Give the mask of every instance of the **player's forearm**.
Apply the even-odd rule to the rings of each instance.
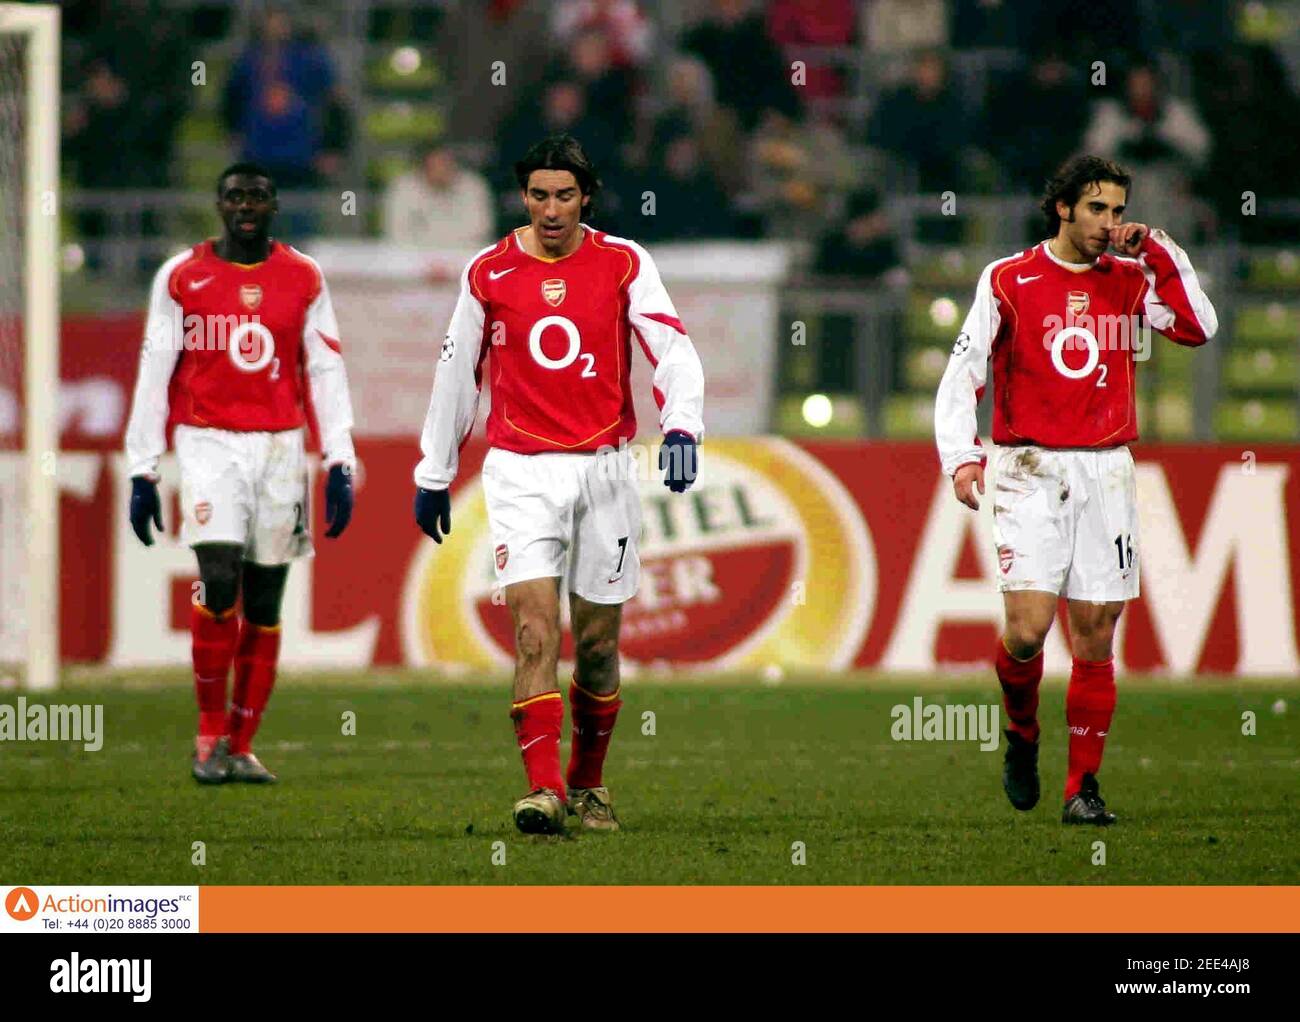
[[[1143,241],[1141,251],[1143,260],[1153,276],[1152,286],[1156,299],[1173,313],[1173,324],[1159,331],[1179,344],[1194,346],[1202,345],[1217,332],[1217,314],[1210,300],[1200,285],[1199,279],[1187,255],[1163,230],[1153,229]]]
[[[309,374],[313,402],[320,431],[324,467],[340,464],[355,469],[355,452],[351,433],[354,423],[345,370],[340,359],[332,364],[318,365]]]
[[[672,358],[661,361],[655,371],[655,388],[665,396],[661,413],[661,429],[664,434],[677,429],[688,433],[698,441],[702,440],[704,431],[703,412],[704,380],[702,366],[692,347],[688,354],[685,350]]]
[[[472,430],[477,411],[477,389],[470,400],[435,386],[420,442],[422,457],[415,470],[414,477],[418,486],[428,489],[440,489],[448,487],[455,478],[458,468],[460,450]]]
[[[167,417],[167,407],[165,398],[160,408],[155,405],[147,407],[137,404],[132,413],[126,433],[124,446],[130,476],[145,475],[157,479],[159,462],[165,450],[165,433]]]
[[[961,378],[967,374],[949,369],[941,382],[935,401],[935,428],[936,442],[943,472],[951,477],[962,464],[985,462],[985,454],[977,438],[977,392],[972,381]]]
[[[173,352],[146,343],[132,402],[132,406],[124,441],[130,476],[145,475],[156,478],[160,459],[166,450],[166,428],[169,415],[168,387],[175,362]]]

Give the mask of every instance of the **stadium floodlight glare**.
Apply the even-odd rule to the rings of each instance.
[[[826,394],[812,394],[805,398],[802,407],[802,414],[806,422],[811,426],[818,429],[826,427],[832,420],[834,412],[833,403]]]
[[[955,301],[947,296],[934,299],[929,308],[931,320],[939,327],[948,328],[956,325],[959,315],[959,310]]]
[[[0,385],[16,382],[21,372],[22,386],[13,388],[21,408],[23,466],[3,488],[7,506],[0,505],[5,534],[0,542],[0,661],[26,662],[25,684],[33,690],[51,689],[58,685],[58,491],[57,487],[58,419],[58,222],[60,73],[59,68],[60,11],[57,5],[0,3],[0,206],[0,324]]]

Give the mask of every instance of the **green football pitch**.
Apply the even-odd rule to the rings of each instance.
[[[277,786],[201,788],[188,777],[194,700],[184,672],[79,675],[43,702],[103,704],[103,747],[92,753],[73,743],[0,741],[0,877],[7,883],[48,884],[1297,884],[1300,875],[1300,682],[1203,679],[1175,682],[1120,678],[1119,704],[1100,777],[1103,795],[1120,820],[1108,830],[1062,826],[1059,816],[1066,757],[1063,680],[1046,680],[1041,703],[1043,801],[1030,813],[1016,813],[1000,786],[1002,748],[982,752],[977,741],[894,741],[895,706],[998,703],[992,675],[901,678],[870,674],[792,676],[772,685],[744,675],[672,682],[645,676],[629,682],[605,772],[624,828],[613,836],[579,832],[572,820],[566,837],[525,837],[514,830],[509,811],[525,782],[508,715],[508,682],[468,685],[405,670],[283,678],[273,697],[255,749],[282,781]]]

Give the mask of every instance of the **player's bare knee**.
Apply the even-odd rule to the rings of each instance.
[[[557,622],[551,621],[542,616],[521,614],[516,627],[516,647],[519,658],[526,662],[553,660],[557,658],[560,644],[560,630]]]
[[[1124,603],[1106,603],[1072,604],[1070,611],[1071,638],[1074,655],[1084,660],[1103,661],[1112,656],[1114,635]]]
[[[1035,656],[1042,649],[1053,620],[1049,617],[1044,620],[1041,616],[1028,614],[1014,614],[1007,617],[1004,639],[1009,653],[1018,660],[1028,660]]]

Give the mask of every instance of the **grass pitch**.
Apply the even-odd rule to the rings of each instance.
[[[920,695],[927,702],[998,703],[992,676],[899,679],[863,674],[794,677],[772,686],[742,676],[665,684],[642,678],[628,683],[605,774],[625,829],[616,835],[581,834],[572,820],[567,838],[529,838],[515,832],[509,811],[525,782],[509,719],[508,683],[468,686],[406,671],[285,679],[274,694],[255,749],[282,781],[276,786],[200,788],[188,775],[195,712],[190,684],[181,671],[145,675],[92,675],[40,701],[104,704],[104,745],[93,754],[72,743],[0,742],[0,876],[6,883],[49,884],[1294,884],[1300,881],[1300,685],[1295,680],[1241,683],[1226,679],[1157,683],[1121,678],[1119,704],[1101,775],[1102,793],[1121,821],[1109,830],[1061,826],[1059,819],[1066,754],[1062,680],[1046,681],[1041,702],[1043,801],[1030,814],[1013,811],[1000,787],[1002,748],[983,753],[976,742],[893,741],[891,709]],[[1106,864],[1092,864],[1097,839],[1106,841]],[[193,865],[195,841],[205,842],[206,865]],[[1244,712],[1256,715],[1254,736],[1243,735]],[[346,712],[355,712],[355,735],[343,734]]]

